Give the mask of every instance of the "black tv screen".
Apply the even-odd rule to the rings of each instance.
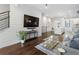
[[[39,25],[39,18],[37,17],[26,15],[24,15],[24,27],[38,27]]]

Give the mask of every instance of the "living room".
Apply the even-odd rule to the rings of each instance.
[[[79,7],[78,9],[79,5],[77,4],[1,4],[0,7],[0,13],[7,11],[9,12],[7,16],[8,16],[9,20],[6,21],[9,26],[4,27],[6,28],[2,28],[0,27],[1,32],[0,35],[0,54],[3,55],[8,55],[6,54],[11,55],[9,54],[15,55],[19,55],[17,54],[24,55],[34,55],[32,54],[39,55],[44,55],[42,54],[46,55],[51,54],[53,55],[53,52],[49,50],[51,49],[49,48],[53,47],[52,48],[56,46],[57,45],[53,46],[53,44],[51,47],[47,47],[47,50],[43,48],[42,48],[38,45],[41,44],[43,42],[47,42],[51,41],[51,40],[54,36],[55,35],[59,36],[64,32],[65,32],[64,37],[65,40],[65,37],[69,39],[70,37],[71,39],[74,34],[73,33],[74,29],[75,31],[78,27],[79,22]],[[38,25],[35,25],[33,24],[29,26],[25,25],[24,27],[24,23],[25,19],[29,17],[30,19],[33,18],[35,19],[39,21],[35,21],[36,24]],[[27,42],[21,42],[21,37],[20,39],[21,35],[19,38],[20,31],[21,32],[26,35],[26,39],[24,40],[24,37],[22,41],[26,41]],[[66,45],[68,44],[67,40],[66,42],[62,41],[65,43],[62,43]],[[64,50],[64,51],[66,50],[61,48],[58,50]],[[33,38],[33,40],[28,40],[32,38]],[[54,55],[59,55],[59,53],[58,53]],[[70,55],[72,54],[70,53],[66,53]],[[26,21],[26,23],[29,22],[31,21]],[[78,52],[77,50],[74,51]],[[5,22],[2,23],[5,24]],[[29,34],[30,32],[32,34]],[[34,36],[35,34],[36,38]],[[43,45],[46,46],[46,44]],[[9,51],[7,52],[4,51]],[[25,33],[29,33],[27,34]],[[32,26],[33,25],[35,26]]]

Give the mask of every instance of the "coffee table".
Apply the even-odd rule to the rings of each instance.
[[[49,49],[43,46],[43,43],[41,43],[36,46],[34,47],[41,51],[47,54],[48,55],[61,55],[60,52],[56,49],[60,47],[64,49],[65,49],[66,53],[65,51],[64,55],[79,55],[79,50],[74,49],[66,46],[63,46],[59,45],[53,49]]]

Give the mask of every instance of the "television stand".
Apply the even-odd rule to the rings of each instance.
[[[30,39],[38,37],[38,31],[33,30],[31,31],[27,31],[27,35],[30,37],[26,40]],[[31,38],[31,34],[33,37]]]

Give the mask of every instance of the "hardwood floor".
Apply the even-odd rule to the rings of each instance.
[[[43,42],[42,37],[38,37],[40,38],[35,39],[25,42],[24,47],[21,47],[20,43],[13,45],[3,48],[0,49],[0,55],[46,55],[46,54],[40,51],[33,46],[35,46],[40,43]]]

